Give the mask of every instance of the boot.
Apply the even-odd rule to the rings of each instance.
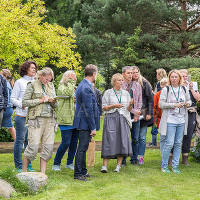
[[[172,155],[171,152],[169,158],[168,162],[168,166],[172,166],[173,153]]]
[[[188,154],[187,153],[183,153],[182,156],[182,164],[186,165],[184,166],[189,166],[188,159]]]

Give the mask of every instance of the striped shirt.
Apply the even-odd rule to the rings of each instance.
[[[128,91],[133,99],[134,101],[134,105],[131,111],[132,114],[135,114],[136,111],[140,111],[142,107],[142,88],[141,86],[138,82],[134,81],[130,82],[132,83],[128,83],[124,81],[122,87],[123,89]]]

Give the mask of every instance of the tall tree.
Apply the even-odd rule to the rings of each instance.
[[[120,72],[122,66],[129,64],[136,64],[141,68],[141,72],[149,76],[154,82],[155,73],[155,69],[165,64],[167,71],[173,67],[184,66],[187,68],[194,64],[196,66],[199,61],[199,46],[200,42],[199,21],[199,8],[200,0],[170,0],[172,1],[164,0],[95,0],[91,2],[84,1],[80,8],[81,17],[79,22],[75,23],[74,30],[77,36],[77,43],[79,47],[79,51],[83,59],[83,63],[94,62],[100,65],[106,78],[106,82],[108,85],[111,75],[117,71]],[[141,31],[138,35],[134,31],[137,27],[141,27]]]
[[[50,23],[56,23],[67,28],[70,27],[72,27],[74,23],[78,18],[79,11],[80,7],[80,1],[78,0],[44,0],[46,8],[48,9],[47,17],[46,20]]]

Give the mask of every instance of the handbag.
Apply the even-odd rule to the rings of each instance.
[[[156,126],[154,126],[156,125],[152,126],[151,133],[153,135],[157,135],[158,134],[158,130]]]
[[[94,167],[95,161],[95,150],[96,144],[94,140],[92,139],[89,144],[88,151],[88,162],[87,163],[88,167]]]

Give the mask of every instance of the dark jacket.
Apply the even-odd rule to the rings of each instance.
[[[94,93],[96,97],[99,110],[100,114],[101,117],[102,114],[102,95],[101,91],[96,88],[94,88]]]
[[[147,114],[152,116],[152,117],[149,121],[143,120],[141,120],[140,126],[142,127],[146,125],[149,126],[151,126],[153,123],[153,110],[154,102],[152,88],[150,84],[147,80],[143,79],[142,94],[142,100],[143,102],[142,109],[147,109]]]
[[[5,110],[7,106],[8,102],[8,96],[7,85],[6,80],[2,77],[4,76],[0,75],[0,112],[3,108]]]
[[[88,81],[84,79],[81,82],[78,86],[76,90],[76,107],[73,125],[76,129],[83,130],[99,130],[100,126],[100,115],[96,98],[91,86],[88,82]]]

